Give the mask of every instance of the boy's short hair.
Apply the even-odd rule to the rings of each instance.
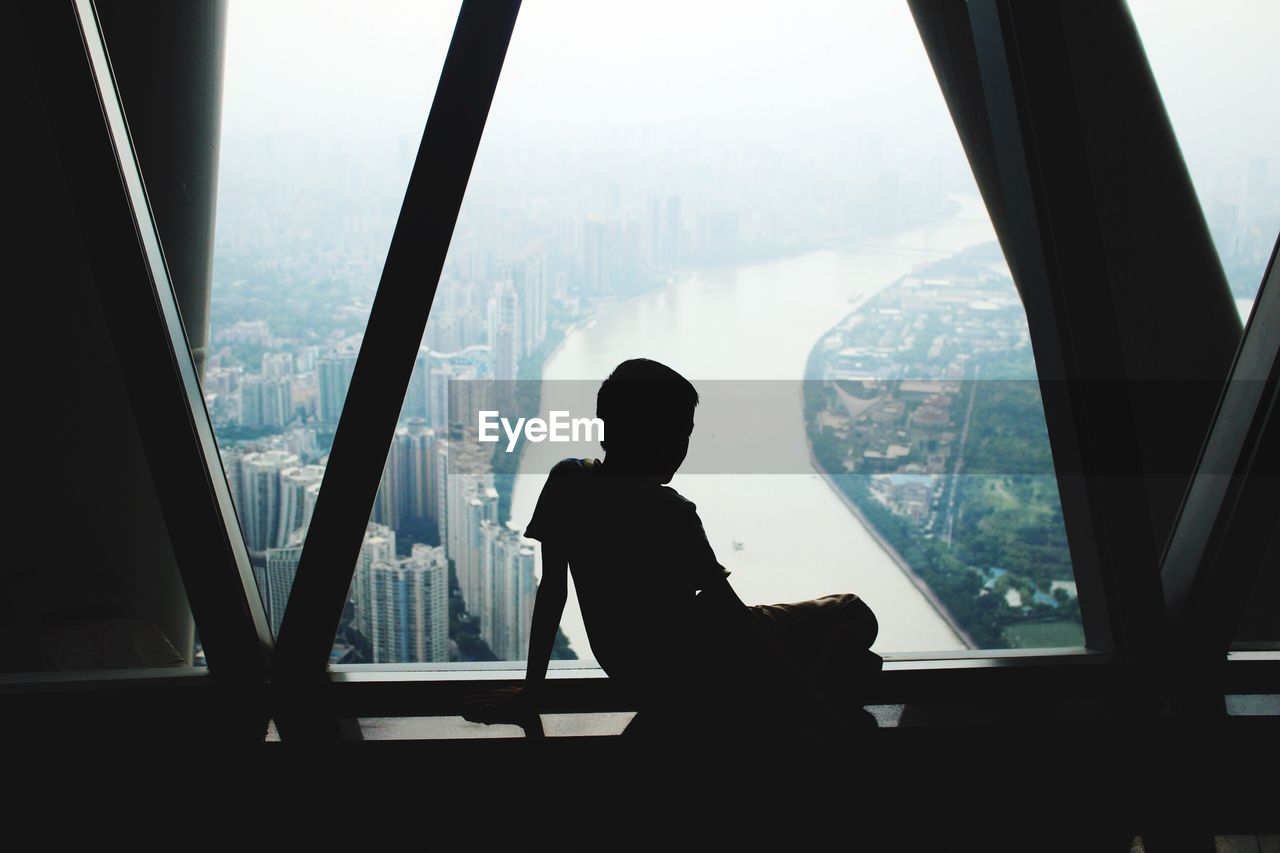
[[[646,358],[626,360],[617,366],[599,388],[597,395],[596,416],[604,421],[606,436],[629,438],[634,435],[661,433],[669,434],[683,430],[686,436],[692,429],[692,414],[699,401],[699,394],[689,381],[670,367]]]

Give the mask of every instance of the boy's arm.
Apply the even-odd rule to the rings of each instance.
[[[556,546],[543,543],[543,571],[536,595],[530,631],[528,658],[524,691],[531,695],[539,693],[544,681],[560,620],[567,598],[567,558]]]
[[[463,716],[481,723],[515,722],[523,726],[537,722],[537,703],[567,597],[567,559],[561,550],[543,543],[543,571],[536,595],[531,626],[525,684],[520,688],[505,688],[481,690],[464,700]]]

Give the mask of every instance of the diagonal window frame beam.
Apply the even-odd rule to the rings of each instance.
[[[328,462],[278,636],[272,666],[272,679],[281,682],[324,680],[331,650],[346,602],[367,523],[474,162],[520,6],[520,0],[463,0],[409,181],[332,446]]]
[[[943,89],[953,109],[985,112],[991,147],[976,165],[994,161],[996,169],[982,192],[998,194],[1008,234],[1001,235],[1027,311],[1089,648],[1133,659],[1158,659],[1167,651],[1168,629],[1159,576],[1160,555],[1177,511],[1176,495],[1185,488],[1239,340],[1240,326],[1200,209],[1131,18],[1120,0],[1086,4],[970,0],[965,6],[978,70],[977,90],[966,101]],[[1134,308],[1171,271],[1189,286],[1182,305],[1165,310],[1153,327]],[[1195,407],[1183,406],[1177,430],[1152,438],[1151,426],[1172,414],[1170,388],[1196,392]],[[1198,324],[1204,349],[1193,358],[1179,334]],[[1142,167],[1117,171],[1124,162]]]
[[[994,176],[1009,232],[1001,244],[1009,249],[1010,263],[1027,315],[1055,466],[1070,471],[1082,471],[1088,454],[1086,429],[1072,417],[1073,402],[1067,380],[1075,372],[1069,340],[1064,339],[1060,317],[1064,311],[1050,295],[1054,271],[1036,196],[1038,172],[1022,126],[1023,94],[1019,92],[1014,55],[996,2],[966,3],[965,13],[973,40],[978,84],[990,134]],[[1107,581],[1103,567],[1105,559],[1099,520],[1091,510],[1094,496],[1082,476],[1057,476],[1088,648],[1117,651],[1121,631],[1112,615],[1117,594]]]
[[[1181,658],[1198,661],[1224,662],[1248,605],[1251,591],[1263,571],[1275,572],[1280,558],[1280,406],[1280,240],[1278,236],[1228,380],[1162,560],[1161,579],[1174,647]]]
[[[165,257],[107,52],[95,4],[90,0],[66,0],[55,3],[22,4],[23,24],[32,43],[39,84],[58,142],[86,253],[108,323],[180,573],[211,674],[223,682],[261,686],[266,680],[273,642],[225,476]]]

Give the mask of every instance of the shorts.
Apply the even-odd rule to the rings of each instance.
[[[878,634],[878,622],[873,612],[857,595],[847,593],[824,596],[820,598],[796,603],[748,606],[750,611],[764,624],[779,643],[798,664],[817,659],[827,654],[835,637],[849,649],[868,650]]]
[[[686,656],[688,666],[677,669],[685,677],[669,672],[665,679],[642,691],[651,701],[648,725],[636,729],[668,725],[674,732],[709,731],[730,734],[737,723],[754,732],[779,723],[790,714],[804,716],[811,710],[793,694],[797,686],[777,677],[776,653],[757,645],[762,638],[743,632],[741,620],[732,611],[745,605],[712,597],[699,602],[694,625],[680,636],[693,642],[685,646],[686,652],[697,648],[698,654]],[[867,689],[881,669],[882,659],[869,649],[878,634],[878,622],[872,610],[857,595],[845,593],[792,603],[745,606],[816,693],[834,709],[858,713],[867,700]]]

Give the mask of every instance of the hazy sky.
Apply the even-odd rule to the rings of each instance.
[[[233,0],[229,3],[224,92],[224,130],[225,134],[326,131],[346,136],[372,126],[395,133],[421,133],[460,3],[375,0],[339,2],[332,0]]]
[[[1273,179],[1280,174],[1280,113],[1273,87],[1280,76],[1280,55],[1273,44],[1280,31],[1280,3],[1273,0],[1219,0],[1210,4],[1194,0],[1130,0],[1129,4],[1181,146],[1198,184],[1205,180],[1205,171],[1226,169],[1244,175],[1249,157],[1270,157]]]
[[[551,136],[658,127],[670,133],[730,132],[769,141],[791,137],[813,142],[820,131],[872,132],[917,148],[931,147],[930,135],[954,132],[904,2],[769,3],[717,0],[629,3],[572,0],[527,0],[521,11],[492,113],[494,123]],[[459,4],[455,2],[388,2],[342,3],[287,0],[232,0],[230,11],[224,122],[228,135],[283,130],[340,135],[420,133]]]
[[[517,25],[482,150],[560,140],[641,145],[695,139],[712,142],[726,138],[848,157],[858,140],[877,136],[888,164],[918,165],[939,154],[950,164],[958,155],[958,142],[904,1],[750,2],[743,0],[612,2],[605,0],[525,0]],[[265,134],[312,136],[337,145],[417,146],[460,3],[419,0],[231,0],[223,121],[227,139]],[[1132,0],[1131,6],[1176,129],[1202,195],[1213,175],[1243,176],[1249,157],[1273,158],[1272,174],[1280,174],[1280,114],[1268,89],[1280,68],[1272,42],[1280,27],[1280,3],[1273,0]]]

